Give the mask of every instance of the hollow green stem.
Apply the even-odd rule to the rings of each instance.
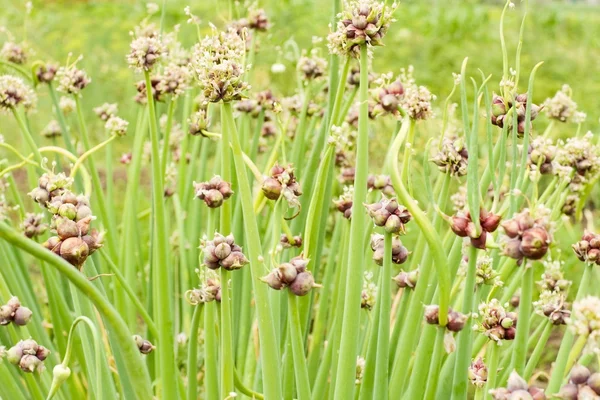
[[[567,330],[563,336],[559,350],[546,391],[546,395],[550,396],[558,392],[562,383],[564,377],[568,369],[568,364],[570,352],[573,347],[575,341],[575,337],[572,330]],[[576,301],[580,299],[588,293],[589,282],[592,281],[593,265],[586,265],[584,271],[576,297]]]
[[[198,361],[197,363],[198,337],[198,332],[203,309],[203,304],[201,303],[195,306],[192,318],[192,321],[190,329],[188,349],[187,368],[188,379],[187,398],[189,400],[196,400],[198,396],[197,389],[198,384],[197,379]]]
[[[363,275],[363,264],[364,250],[362,246],[363,237],[366,226],[366,219],[363,213],[355,212],[351,221],[350,232],[350,243],[347,274],[345,304],[342,323],[342,332],[338,365],[344,367],[338,368],[337,373],[334,399],[343,400],[352,398],[354,390],[355,370],[346,366],[355,365],[358,346],[359,320],[355,317],[360,310],[360,295],[362,288],[362,279],[355,279]],[[360,50],[360,85],[359,94],[360,100],[359,123],[356,153],[356,169],[353,202],[357,207],[366,201],[367,189],[368,155],[368,56],[367,45],[363,44]]]
[[[35,160],[39,163],[43,162],[42,161],[42,157],[37,145],[27,125],[22,117],[19,113],[17,109],[13,107],[11,110],[19,127],[24,138],[34,155]]]
[[[384,233],[384,257],[381,284],[379,290],[380,295],[378,301],[381,305],[379,320],[377,343],[377,361],[375,371],[375,385],[374,398],[379,399],[384,399],[388,398],[389,353],[390,332],[391,295],[392,255],[392,235],[386,231]]]
[[[222,109],[230,127],[233,127],[230,139],[232,141],[233,155],[244,217],[244,228],[247,244],[252,275],[252,279],[259,329],[259,338],[261,346],[261,355],[263,382],[265,397],[269,399],[281,399],[281,386],[278,350],[273,344],[277,343],[274,326],[271,320],[271,309],[266,285],[258,279],[264,274],[264,265],[262,260],[260,237],[252,203],[252,193],[240,143],[235,130],[232,107],[229,103],[224,103]]]
[[[532,377],[533,372],[538,364],[542,355],[546,349],[546,345],[552,331],[553,324],[548,320],[546,320],[541,335],[535,335],[531,337],[536,339],[536,345],[527,363],[524,373],[522,377],[526,380]]]
[[[471,357],[472,341],[472,331],[469,329],[463,329],[458,333],[457,348],[457,352],[452,391],[452,400],[466,399],[467,391],[467,372]],[[474,304],[475,280],[477,264],[477,249],[471,245],[469,252],[469,259],[467,273],[464,288],[462,310],[462,314],[470,315],[473,310]]]
[[[487,400],[492,398],[489,392],[492,389],[496,388],[496,384],[498,368],[499,352],[498,344],[494,341],[490,341],[486,349],[486,364],[488,371],[488,376],[485,387],[485,399]]]
[[[525,273],[523,277],[521,289],[521,298],[519,308],[519,322],[517,326],[512,362],[513,367],[519,375],[523,376],[526,364],[527,346],[527,341],[529,334],[531,320],[532,304],[532,298],[534,286],[533,265],[529,264],[522,267],[526,268]]]
[[[74,177],[85,160],[93,154],[109,144],[113,141],[119,137],[116,135],[112,135],[109,139],[95,146],[87,151],[79,157],[71,170],[70,175],[72,177]]]
[[[176,380],[177,374],[175,370],[172,308],[173,300],[169,274],[168,238],[164,200],[164,178],[161,173],[161,168],[158,130],[154,100],[151,90],[147,90],[147,101],[149,113],[150,131],[152,158],[152,200],[154,220],[153,231],[154,235],[153,246],[155,246],[155,254],[152,265],[156,278],[153,282],[153,295],[156,300],[156,316],[159,331],[158,342],[159,363],[161,372],[162,398],[177,398],[178,392]],[[146,88],[152,88],[149,71],[145,71]]]
[[[297,395],[299,400],[310,400],[311,396],[310,385],[308,373],[304,351],[302,329],[296,296],[292,292],[288,290],[288,318],[292,349],[295,374]]]

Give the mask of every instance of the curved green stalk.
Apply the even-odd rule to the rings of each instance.
[[[69,332],[67,346],[65,355],[61,364],[65,367],[68,367],[71,355],[73,342],[72,343],[75,328],[80,322],[84,322],[89,328],[94,340],[95,364],[96,383],[97,393],[95,393],[95,397],[99,399],[103,399],[103,389],[101,361],[102,359],[101,352],[103,348],[103,344],[96,327],[90,319],[84,316],[80,316],[73,321]],[[46,400],[50,400],[56,394],[62,383],[60,380],[55,377]]]
[[[425,213],[419,206],[415,200],[410,196],[401,179],[401,175],[398,166],[393,155],[398,153],[404,138],[402,134],[398,134],[389,150],[390,157],[386,158],[387,165],[386,170],[391,172],[391,177],[394,188],[401,203],[408,209],[416,223],[420,228],[432,255],[438,278],[440,301],[440,325],[444,326],[447,322],[447,312],[449,303],[450,287],[450,275],[447,258],[444,251],[442,239]],[[406,118],[404,122],[401,130],[405,130],[404,126],[413,123],[410,119]]]

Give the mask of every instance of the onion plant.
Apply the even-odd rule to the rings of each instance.
[[[122,119],[116,103],[92,104],[85,94],[89,85],[101,85],[80,68],[81,57],[60,64],[28,58],[28,49],[11,35],[0,51],[0,106],[3,121],[14,120],[20,134],[0,137],[0,399],[286,399],[565,399],[600,398],[600,375],[598,371],[600,234],[594,233],[594,210],[589,200],[600,174],[600,143],[593,133],[581,133],[582,114],[566,86],[538,106],[536,76],[544,73],[541,61],[528,72],[520,68],[528,4],[523,4],[521,31],[509,37],[502,27],[514,5],[507,0],[500,21],[500,47],[504,64],[495,71],[477,71],[477,57],[465,58],[443,103],[415,78],[420,74],[410,66],[381,74],[372,66],[402,6],[372,0],[332,1],[331,34],[302,50],[291,38],[284,46],[291,56],[270,69],[297,84],[294,93],[267,86],[256,65],[277,34],[265,9],[230,2],[229,19],[216,25],[201,22],[189,7],[184,10],[198,37],[186,49],[161,18],[154,21],[158,6],[150,4],[148,17],[133,29],[129,53],[122,57],[138,92],[129,107],[137,107],[135,122]],[[49,95],[53,119],[40,133],[31,127],[38,96]],[[510,63],[508,43],[517,42],[514,62]],[[129,150],[117,158],[116,149]]]

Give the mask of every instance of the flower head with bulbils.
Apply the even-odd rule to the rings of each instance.
[[[414,120],[426,120],[434,116],[431,102],[435,100],[436,96],[431,93],[425,86],[407,85],[405,88],[405,92],[400,105],[409,117]]]
[[[61,257],[74,266],[80,269],[89,256],[103,245],[103,234],[90,227],[93,217],[88,198],[82,194],[78,196],[71,192],[72,179],[67,177],[63,174],[46,173],[38,180],[38,186],[29,193],[33,200],[45,208],[52,214],[51,231],[56,234],[48,239],[43,246]]]
[[[233,235],[224,236],[219,233],[215,233],[214,239],[211,241],[207,241],[204,247],[204,264],[209,268],[215,270],[221,267],[229,271],[233,271],[241,268],[249,262],[242,252],[242,248],[235,243]]]
[[[350,219],[352,215],[353,195],[354,190],[353,186],[344,186],[342,194],[337,199],[333,200],[333,202],[337,210],[343,214],[344,218]]]
[[[468,151],[462,138],[454,138],[446,137],[442,142],[439,150],[431,160],[435,164],[436,164],[441,172],[449,174],[453,176],[463,176],[467,174],[468,158]]]
[[[344,4],[344,10],[339,16],[339,21],[336,27],[336,30],[329,34],[328,39],[328,47],[331,53],[343,56],[350,56],[357,57],[360,51],[360,46],[364,45],[373,46],[379,46],[383,45],[382,40],[386,33],[392,19],[392,15],[396,6],[395,4],[390,7],[381,2],[374,0],[352,0]]]
[[[488,370],[481,357],[479,357],[471,363],[468,372],[468,377],[470,382],[475,386],[479,388],[484,387],[487,381],[488,375]]]
[[[204,97],[207,102],[229,102],[242,99],[249,86],[244,80],[244,75],[249,66],[244,66],[245,40],[232,29],[222,32],[214,32],[212,36],[207,36],[193,48],[190,66],[202,88]]]
[[[138,93],[134,96],[134,100],[139,104],[144,105],[147,103],[147,99],[146,84],[145,80],[141,80],[135,84]],[[151,92],[155,102],[159,102],[163,100],[162,96],[163,94],[158,87],[160,80],[158,77],[153,76],[150,78],[151,88]]]
[[[402,270],[394,277],[392,278],[399,288],[410,289],[414,289],[418,281],[419,274],[419,270],[418,268],[411,271],[406,272]]]
[[[44,234],[48,230],[48,225],[43,222],[43,214],[26,213],[25,218],[21,224],[21,226],[26,237],[33,238]]]
[[[105,128],[110,135],[123,136],[127,133],[129,122],[119,117],[115,116],[111,116],[105,123]]]
[[[580,241],[572,245],[572,247],[578,259],[587,263],[600,265],[600,235],[593,233],[587,230]]]
[[[600,298],[593,296],[588,296],[573,303],[572,312],[571,316],[567,320],[567,324],[575,334],[588,337],[589,343],[597,343],[600,338]]]
[[[248,23],[248,26],[250,29],[262,32],[266,32],[271,26],[267,15],[264,9],[256,7],[256,4],[253,4],[248,10],[248,14],[246,19]]]
[[[319,49],[313,49],[310,53],[310,55],[304,54],[300,57],[298,61],[297,66],[298,71],[302,74],[304,80],[309,81],[323,77],[326,71],[327,65],[327,61],[323,58],[319,56]]]
[[[557,153],[557,146],[553,145],[552,140],[548,138],[540,137],[532,138],[529,148],[529,157],[528,159],[530,168],[539,170],[540,174],[552,174],[554,171],[554,164],[553,162]]]
[[[133,335],[133,339],[135,342],[141,354],[147,355],[148,354],[154,351],[155,347],[151,342],[145,339],[144,339],[139,335]]]
[[[223,202],[232,196],[233,192],[231,189],[231,184],[223,180],[220,176],[216,175],[208,181],[199,183],[194,182],[195,196],[197,198],[204,201],[207,206],[211,208],[217,208],[221,206]]]
[[[197,305],[201,303],[207,303],[213,301],[221,302],[221,282],[218,272],[208,269],[201,270],[203,271],[198,270],[201,283],[200,287],[189,290],[185,293],[186,300],[192,305]]]
[[[77,68],[75,63],[74,65],[60,67],[55,75],[58,82],[57,90],[66,93],[73,95],[79,95],[83,89],[91,83],[91,80],[84,71]]]
[[[464,327],[467,320],[468,320],[468,316],[459,312],[453,310],[449,307],[446,329],[451,332],[457,332],[461,331]],[[426,323],[433,325],[439,325],[439,305],[429,305],[425,307],[424,315]]]
[[[535,219],[531,210],[527,209],[517,214],[511,219],[503,222],[502,226],[508,238],[504,245],[504,254],[507,256],[517,260],[520,266],[523,259],[539,260],[545,256],[547,252],[552,239],[549,229],[550,225],[546,214],[546,210],[541,208],[535,211],[542,211],[542,214]]]
[[[173,63],[169,63],[164,69],[161,75],[158,77],[159,81],[157,85],[157,90],[162,93],[173,96],[173,98],[177,98],[183,94],[189,87],[192,77],[191,72],[187,66],[183,66]]]
[[[375,88],[370,91],[372,109],[370,112],[371,116],[375,117],[380,115],[389,114],[399,116],[399,107],[403,98],[405,91],[402,81],[397,77],[394,81],[390,75],[385,74],[375,81],[381,85]]]
[[[566,199],[562,209],[563,213],[567,215],[574,215],[578,207],[580,207],[580,202],[586,188],[597,179],[600,173],[600,146],[597,145],[591,132],[587,132],[584,136],[567,138],[566,142],[561,140],[557,142],[557,146],[556,156],[553,165],[554,173],[560,178],[570,179],[568,189],[569,194]]]
[[[19,366],[22,371],[29,373],[36,371],[40,372],[44,370],[43,361],[49,356],[50,352],[47,348],[38,344],[35,340],[30,339],[20,341],[6,352],[6,357],[9,362],[14,365]]]
[[[0,110],[5,111],[9,111],[14,109],[20,105],[23,105],[25,109],[30,109],[35,108],[37,101],[37,97],[33,89],[26,85],[23,79],[10,75],[0,75]]]
[[[279,242],[283,248],[290,248],[295,247],[299,248],[302,247],[303,241],[302,237],[303,236],[299,235],[294,236],[290,234],[290,235],[284,233],[280,237],[280,242]]]
[[[571,370],[568,383],[562,386],[556,397],[566,400],[597,400],[600,396],[600,372],[593,373],[586,367],[582,365],[575,365]]]
[[[384,195],[388,197],[392,197],[395,195],[395,191],[393,187],[391,179],[389,175],[372,175],[372,174],[368,176],[367,183],[367,187],[372,190],[380,190]]]
[[[206,133],[210,125],[210,121],[207,117],[207,112],[205,109],[201,108],[190,116],[188,120],[188,131],[190,135],[197,136],[199,135],[204,137],[208,137]]]
[[[393,264],[403,264],[407,259],[410,253],[407,249],[403,246],[399,236],[393,236],[392,241],[392,252],[391,256]],[[371,234],[371,248],[374,253],[373,258],[374,262],[378,265],[383,265],[384,255],[385,251],[384,250],[384,236],[377,233]]]
[[[412,216],[408,210],[403,206],[399,205],[396,198],[388,199],[384,198],[380,201],[369,205],[365,205],[370,216],[376,226],[384,227],[385,231],[392,234],[405,234],[406,231],[405,226],[412,218]]]
[[[54,79],[57,72],[58,67],[52,64],[43,64],[36,68],[35,73],[36,79],[37,77],[38,82],[43,83],[51,83]]]
[[[486,244],[487,234],[494,232],[498,228],[501,219],[500,215],[494,214],[483,209],[480,209],[479,220],[481,231],[478,236],[476,232],[476,228],[469,211],[464,212],[460,212],[450,218],[450,227],[455,234],[460,237],[469,237],[470,239],[471,245],[479,249],[486,249]]]
[[[309,261],[301,255],[291,259],[290,261],[282,264],[275,268],[267,275],[259,279],[268,284],[272,289],[281,290],[287,287],[294,294],[298,296],[304,296],[310,292],[313,287],[322,287],[315,283],[312,273],[306,269]]]
[[[118,111],[118,104],[116,103],[105,103],[93,109],[93,110],[96,115],[103,121],[107,121],[110,117],[115,116],[117,115]]]
[[[569,85],[565,84],[552,98],[547,98],[543,104],[544,110],[548,118],[562,122],[566,122],[573,119],[577,120],[577,103],[572,100],[572,91]]]
[[[142,71],[151,71],[161,58],[165,56],[166,48],[162,41],[159,37],[140,36],[133,40],[130,45],[130,52],[126,58],[130,67],[139,72]]]
[[[27,54],[23,46],[13,42],[8,41],[4,43],[3,47],[0,50],[0,58],[8,61],[15,64],[20,64],[18,65],[24,64],[27,60]]]
[[[278,200],[282,195],[291,207],[299,206],[298,198],[302,193],[301,187],[294,174],[294,170],[292,166],[283,167],[276,163],[271,170],[271,175],[264,180],[262,186],[262,190],[265,197],[271,200]]]
[[[5,305],[0,306],[0,325],[7,325],[13,323],[18,326],[25,326],[30,320],[32,316],[32,311],[28,308],[22,305],[17,297],[11,297]]]
[[[537,282],[541,291],[548,291],[566,295],[572,283],[572,281],[565,279],[563,269],[564,262],[557,260],[543,260],[544,271],[542,274],[542,279]]]
[[[501,286],[504,284],[500,281],[500,277],[497,271],[494,270],[493,265],[493,261],[491,257],[485,254],[477,258],[476,269],[476,284],[479,285]]]
[[[517,314],[513,312],[507,312],[505,308],[501,305],[498,299],[491,299],[490,303],[481,303],[478,308],[479,312],[479,320],[474,327],[490,339],[495,341],[499,344],[501,344],[503,340],[513,340],[516,334]]]
[[[506,123],[509,133],[512,128],[514,117],[513,113],[517,112],[517,133],[519,137],[522,137],[525,131],[526,123],[526,111],[528,100],[527,92],[526,93],[516,95],[514,101],[510,99],[506,99],[496,94],[493,94],[492,103],[492,113],[491,120],[492,124],[502,128],[503,128]],[[543,108],[533,103],[531,105],[530,127],[532,122]]]
[[[364,276],[363,284],[363,288],[361,294],[361,309],[372,310],[376,302],[377,295],[378,289],[377,285],[373,281],[373,273],[369,271],[365,271]]]
[[[564,325],[571,314],[570,310],[567,309],[568,305],[565,300],[566,294],[555,291],[544,290],[540,294],[539,300],[533,303],[537,314],[547,317],[553,325]]]
[[[518,400],[522,399],[539,400],[546,400],[546,397],[543,390],[533,386],[529,386],[527,382],[515,371],[510,373],[510,375],[506,387],[493,389],[489,392],[492,396],[494,400]]]

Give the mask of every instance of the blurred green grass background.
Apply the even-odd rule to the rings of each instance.
[[[469,56],[472,74],[479,68],[487,74],[492,74],[495,88],[501,74],[502,65],[498,28],[503,1],[438,0],[402,1],[383,48],[377,49],[374,65],[376,71],[397,73],[401,67],[414,64],[416,79],[438,95],[438,107],[452,87],[452,72],[457,72],[464,57]],[[34,9],[27,26],[27,39],[37,54],[31,60],[53,60],[64,63],[69,52],[85,55],[80,65],[94,80],[84,93],[84,103],[91,117],[91,108],[104,102],[119,102],[121,115],[133,121],[138,106],[130,100],[135,93],[134,83],[138,78],[126,67],[125,58],[130,40],[129,32],[146,16],[146,2],[137,0],[75,1],[45,1],[33,1]],[[585,129],[593,129],[600,116],[600,7],[530,0],[530,12],[526,25],[522,61],[523,86],[532,67],[539,61],[546,62],[536,77],[535,102],[540,103],[567,82],[572,86],[575,100],[588,115]],[[294,90],[295,80],[269,74],[269,66],[279,58],[276,48],[292,37],[302,47],[310,46],[312,36],[327,36],[331,2],[324,0],[288,1],[262,0],[259,5],[265,8],[273,23],[268,40],[263,39],[256,63],[254,88],[259,89],[275,86],[286,95]],[[183,9],[187,4],[202,20],[205,28],[209,21],[222,26],[228,15],[228,1],[218,0],[193,1],[167,0],[164,21],[167,30],[181,23],[180,39],[188,46],[196,41],[195,30],[187,23]],[[0,26],[6,26],[19,40],[23,38],[25,5],[24,0],[0,0]],[[507,14],[505,31],[511,62],[515,50],[523,8],[517,0],[517,8]],[[30,118],[33,129],[42,129],[52,117],[46,90],[40,90],[40,110]],[[3,114],[0,118],[0,132],[8,140],[17,140],[11,118]],[[100,124],[90,117],[96,132],[102,132]],[[158,22],[160,14],[153,18]],[[294,67],[288,64],[288,71]]]

